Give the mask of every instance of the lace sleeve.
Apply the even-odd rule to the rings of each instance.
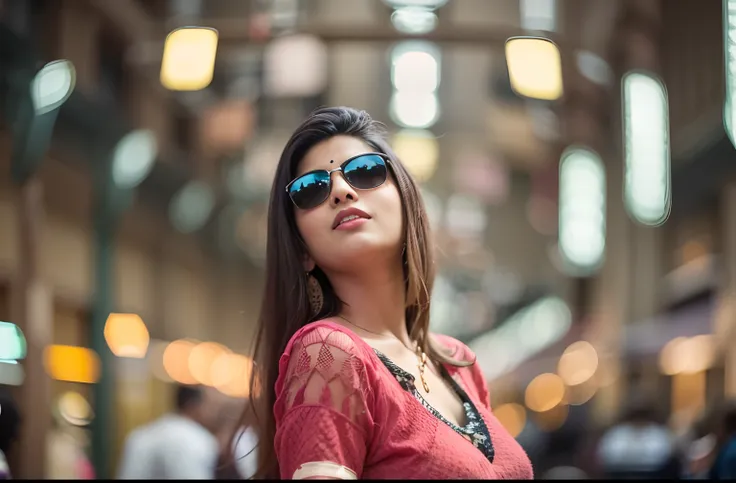
[[[365,364],[360,350],[349,335],[332,327],[318,326],[314,328],[307,327],[295,336],[280,362],[280,375],[276,386],[277,398],[275,407],[276,427],[275,445],[282,478],[316,477],[320,476],[347,479],[360,477],[372,426],[371,407],[370,402],[372,397]]]

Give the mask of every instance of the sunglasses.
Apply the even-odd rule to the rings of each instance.
[[[297,177],[286,186],[286,190],[295,206],[301,209],[309,209],[317,207],[329,198],[332,186],[331,176],[333,172],[340,171],[347,183],[355,189],[364,190],[373,189],[380,186],[386,181],[388,173],[387,164],[389,160],[386,155],[379,153],[365,153],[348,159],[338,167],[332,170],[314,170]]]

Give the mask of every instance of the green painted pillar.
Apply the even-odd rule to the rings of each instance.
[[[133,189],[120,189],[115,185],[112,175],[112,161],[113,153],[100,158],[104,160],[98,172],[95,187],[94,228],[94,244],[95,250],[94,281],[95,285],[90,339],[91,347],[100,357],[101,367],[100,378],[93,391],[93,405],[95,416],[92,425],[92,439],[91,443],[92,461],[98,479],[109,479],[115,477],[111,463],[112,450],[116,432],[114,409],[115,387],[115,358],[104,339],[104,327],[109,314],[115,310],[114,288],[114,259],[116,235],[121,215],[132,205]]]
[[[93,391],[93,404],[95,415],[92,425],[91,454],[97,478],[102,479],[114,478],[110,464],[110,454],[115,431],[113,414],[114,382],[114,358],[104,338],[104,327],[109,313],[113,311],[114,303],[113,273],[114,267],[114,240],[117,221],[110,189],[112,183],[109,166],[105,166],[101,170],[96,187],[94,213],[94,247],[95,253],[94,276],[94,294],[90,338],[91,348],[99,355],[101,364],[100,378]]]

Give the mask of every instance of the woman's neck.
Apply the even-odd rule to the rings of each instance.
[[[405,287],[403,271],[400,264],[397,268],[384,270],[376,268],[357,274],[340,273],[327,275],[337,296],[345,303],[340,314],[351,324],[369,333],[394,336],[407,347],[411,345],[405,318]]]

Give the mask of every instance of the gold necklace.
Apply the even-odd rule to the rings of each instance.
[[[428,359],[426,353],[422,351],[420,345],[417,344],[415,352],[418,361],[417,365],[421,382],[426,393],[430,393],[430,389],[425,378],[425,372]],[[351,325],[366,332],[386,338],[394,338],[404,345],[397,337],[391,336],[375,332],[355,324],[346,318],[340,315],[337,316],[349,323]]]

